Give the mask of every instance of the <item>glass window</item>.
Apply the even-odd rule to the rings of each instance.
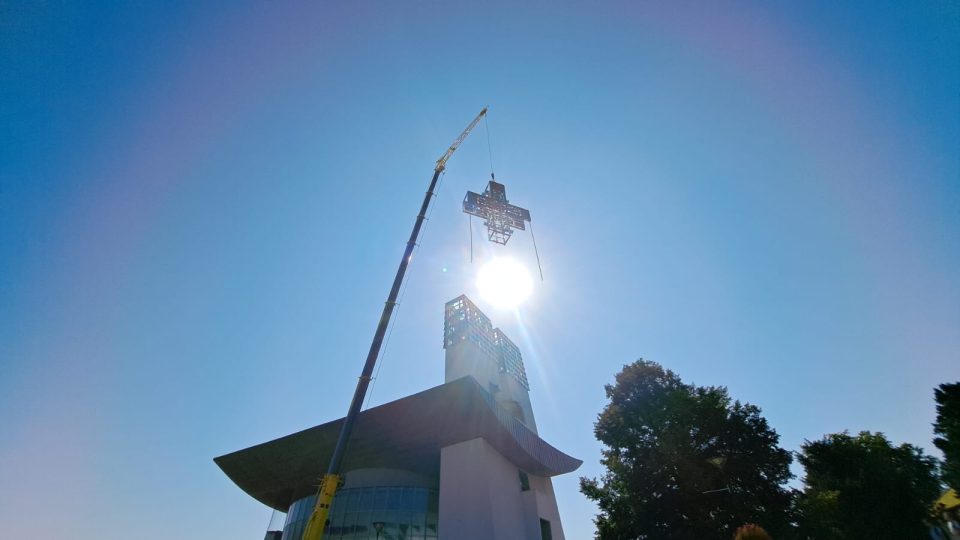
[[[552,533],[549,520],[540,519],[541,539],[544,540],[552,540]]]
[[[337,512],[335,513],[331,511],[328,517],[328,526],[324,538],[340,538],[339,534],[342,534],[344,520],[346,516],[343,512]]]
[[[376,521],[376,516],[368,511],[362,511],[357,514],[355,526],[355,533],[361,538],[365,537],[366,533],[374,531],[371,525],[373,521]]]
[[[390,529],[391,534],[395,535],[399,529],[399,524],[401,521],[401,513],[396,511],[391,511],[381,514],[383,517],[382,521],[386,522],[386,527]]]
[[[413,509],[417,511],[422,511],[428,508],[427,500],[428,498],[428,491],[424,489],[416,489],[413,495],[414,499],[413,505]]]
[[[523,471],[518,471],[519,474],[520,488],[521,491],[529,491],[530,487],[528,475]]]
[[[425,521],[426,517],[424,512],[416,512],[410,515],[411,530],[415,536],[422,536],[425,528]]]
[[[345,501],[345,510],[349,512],[358,510],[360,500],[360,493],[357,492],[360,490],[352,489],[346,494]]]
[[[371,508],[373,504],[375,492],[374,488],[363,488],[356,490],[360,492],[359,504],[359,508],[364,509]]]
[[[401,504],[402,504],[401,499],[403,491],[402,488],[393,487],[387,489],[387,500],[384,509],[395,509],[400,508]]]
[[[343,538],[354,538],[354,532],[356,529],[356,524],[358,513],[352,512],[345,514],[343,523],[342,528],[342,532]]]
[[[377,538],[373,522],[384,522],[381,539],[392,538],[414,539],[435,538],[437,517],[438,490],[417,487],[368,487],[339,490],[329,517],[329,526],[324,539],[332,540],[357,539],[371,540]],[[285,538],[299,540],[315,504],[315,495],[297,501],[289,507],[284,530]],[[429,528],[427,523],[428,512],[431,520]]]
[[[376,488],[375,498],[370,508],[375,509],[382,509],[386,508],[388,489],[386,488]]]
[[[422,489],[417,489],[416,488],[407,490],[406,495],[406,502],[405,509],[413,511],[423,510],[426,506],[426,491]]]

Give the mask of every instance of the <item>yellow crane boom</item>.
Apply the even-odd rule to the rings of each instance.
[[[484,107],[473,121],[469,124],[455,141],[451,145],[442,157],[437,160],[435,171],[444,171],[447,161],[462,143],[479,122],[486,114],[488,109]]]
[[[487,111],[485,106],[436,163],[435,170],[414,225],[385,305],[346,417],[344,422],[327,471],[320,484],[314,509],[309,519],[302,540],[321,540],[332,503],[341,480],[340,470],[345,451],[354,425],[365,397],[396,302],[406,271],[416,244],[440,175],[446,167],[446,162],[463,142]]]

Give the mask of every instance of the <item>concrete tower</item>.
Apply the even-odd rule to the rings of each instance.
[[[456,537],[464,540],[497,538],[564,539],[551,478],[547,476],[538,476],[519,468],[482,437],[441,448],[440,502],[439,510],[445,533],[457,530]],[[499,411],[507,413],[536,435],[537,428],[529,396],[529,386],[520,350],[500,329],[494,328],[489,318],[464,294],[446,303],[444,336],[445,360],[445,382],[449,383],[468,376],[476,380],[487,392]]]

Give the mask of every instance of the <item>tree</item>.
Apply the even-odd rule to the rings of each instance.
[[[677,375],[653,362],[641,360],[626,366],[616,377],[615,384],[604,387],[609,401],[595,424],[595,435],[605,446],[601,462],[607,469],[601,480],[581,478],[581,491],[599,505],[597,538],[606,540],[647,539],[730,539],[737,527],[746,523],[760,523],[776,537],[787,528],[791,494],[783,486],[790,477],[791,454],[778,447],[779,436],[770,428],[757,407],[731,400],[725,388],[685,385]]]
[[[949,384],[942,384],[934,390],[937,407],[937,416],[934,425],[934,433],[939,436],[933,440],[936,447],[944,453],[944,460],[942,476],[945,483],[960,494],[960,382]]]
[[[893,447],[883,434],[864,431],[855,436],[844,433],[827,435],[821,440],[803,443],[798,459],[805,469],[805,490],[799,500],[802,536],[819,540],[850,539],[891,539],[904,540],[928,538],[924,520],[929,517],[931,507],[940,492],[936,458],[925,456],[920,448],[907,444]]]

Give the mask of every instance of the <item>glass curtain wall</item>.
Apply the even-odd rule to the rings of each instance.
[[[419,487],[363,487],[340,489],[333,503],[329,517],[329,526],[324,535],[324,540],[418,540],[435,539],[437,534],[438,490]],[[290,506],[283,532],[282,540],[300,540],[307,522],[315,504],[316,495],[299,500]]]

